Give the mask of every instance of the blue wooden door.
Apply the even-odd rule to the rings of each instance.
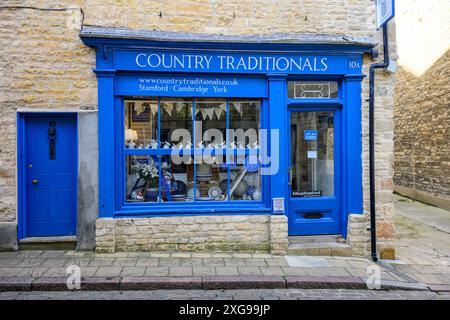
[[[341,168],[340,163],[341,125],[341,114],[339,109],[330,109],[326,110],[310,108],[306,111],[290,111],[290,134],[289,169],[289,199],[288,203],[289,219],[289,235],[306,235],[337,234],[341,233],[341,214],[340,210],[341,192],[340,184]]]
[[[64,236],[76,234],[77,190],[77,125],[75,116],[31,116],[26,118],[25,129],[25,167],[26,195],[26,236],[30,237],[51,236]]]

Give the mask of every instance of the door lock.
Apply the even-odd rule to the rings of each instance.
[[[32,184],[36,185],[40,182],[38,180],[34,179],[32,180]]]

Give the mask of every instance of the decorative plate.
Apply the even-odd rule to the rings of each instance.
[[[215,199],[221,195],[222,194],[222,190],[218,187],[216,186],[211,187],[208,191],[208,196],[211,198]]]

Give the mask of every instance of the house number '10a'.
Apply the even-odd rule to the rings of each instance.
[[[360,63],[356,61],[350,61],[349,64],[349,68],[353,69],[358,68],[360,68]]]

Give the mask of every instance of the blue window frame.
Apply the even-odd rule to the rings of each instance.
[[[145,215],[173,213],[218,213],[216,214],[235,212],[250,214],[259,214],[270,211],[270,207],[268,183],[268,178],[258,172],[254,174],[259,176],[259,196],[251,201],[238,199],[234,199],[230,191],[232,182],[233,163],[229,164],[225,163],[227,178],[226,198],[221,201],[201,201],[194,195],[193,201],[174,201],[168,198],[163,183],[164,179],[158,179],[157,197],[155,194],[154,199],[147,201],[133,201],[129,199],[130,193],[127,189],[127,170],[129,166],[126,158],[137,157],[149,157],[155,161],[159,177],[163,176],[162,158],[171,156],[174,148],[164,148],[161,138],[161,124],[162,106],[166,100],[179,101],[176,97],[148,97],[142,96],[136,97],[116,96],[115,126],[116,166],[116,207],[115,216],[134,214]],[[154,147],[145,144],[143,148],[127,148],[127,132],[125,115],[128,101],[154,101],[157,108],[154,112],[156,123],[156,143]],[[259,149],[246,148],[242,149],[229,147],[225,149],[197,148],[184,148],[180,150],[182,154],[193,158],[193,176],[197,178],[198,157],[202,156],[207,150],[214,157],[228,151],[234,160],[239,157],[259,156]],[[226,129],[233,129],[229,119],[233,113],[231,106],[237,102],[245,104],[250,102],[258,105],[257,119],[259,128],[267,128],[267,100],[258,98],[254,99],[250,98],[244,99],[224,98],[220,100],[226,103],[225,113],[226,117]],[[192,144],[198,140],[198,135],[196,123],[197,110],[200,104],[204,103],[205,99],[195,97],[189,98],[184,98],[192,101],[191,119],[192,123]],[[232,139],[227,130],[225,139],[227,147]],[[197,179],[193,179],[193,189],[196,190],[199,183]],[[244,104],[241,111],[244,112],[246,108]],[[246,165],[238,163],[242,168]]]

